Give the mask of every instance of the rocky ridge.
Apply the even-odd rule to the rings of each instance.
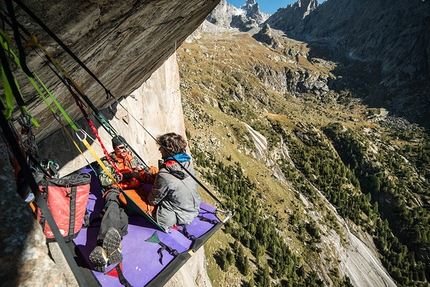
[[[242,32],[246,32],[253,31],[256,29],[269,18],[270,15],[263,13],[259,10],[259,4],[254,0],[247,0],[245,4],[241,7],[237,8],[232,5],[227,3],[226,0],[221,0],[219,5],[210,13],[206,20],[211,23],[219,27],[223,28],[232,29],[236,29]]]

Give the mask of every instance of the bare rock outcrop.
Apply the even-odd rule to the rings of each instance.
[[[237,29],[242,32],[247,32],[253,29],[257,28],[268,19],[270,15],[261,12],[258,3],[254,0],[247,0],[245,4],[241,7],[237,8],[230,4],[227,4],[226,0],[221,0],[219,5],[215,8],[207,18],[207,21],[220,27],[224,28],[233,29]]]
[[[303,21],[311,12],[315,10],[318,5],[318,0],[298,0],[295,4],[290,4],[285,8],[278,9],[278,11],[271,16],[265,23],[277,29],[285,31],[289,31],[297,27],[302,27]]]
[[[321,231],[321,241],[318,247],[323,247],[320,256],[322,261],[333,257],[337,258],[337,263],[327,261],[327,264],[313,263],[313,268],[317,270],[328,286],[335,286],[335,284],[329,276],[330,270],[334,265],[338,264],[338,270],[342,277],[346,276],[350,279],[353,286],[357,286],[382,287],[386,286],[395,287],[396,284],[383,266],[378,256],[377,249],[370,236],[340,216],[336,209],[327,199],[320,190],[313,186],[312,187],[326,204],[328,208],[333,212],[335,218],[341,229],[334,229],[324,224],[317,223]],[[275,177],[282,181],[285,177],[276,162],[268,152],[267,139],[261,134],[245,123],[244,124],[252,137],[255,149],[252,153],[254,157],[265,162],[265,164],[271,168]],[[321,215],[305,195],[300,194],[299,198],[305,206],[309,208],[308,214],[317,222],[321,219]],[[309,140],[306,134],[302,134],[298,137]],[[282,151],[274,152],[280,154]],[[354,227],[350,229],[350,225]],[[326,254],[326,250],[330,250]]]
[[[9,160],[9,156],[6,148],[6,144],[0,136],[0,220],[2,223],[0,226],[0,240],[1,244],[0,253],[0,281],[2,286],[66,286],[67,282],[63,275],[63,273],[48,254],[48,249],[46,243],[46,239],[39,224],[34,219],[30,207],[21,199],[16,191],[16,185],[13,175],[13,168]]]

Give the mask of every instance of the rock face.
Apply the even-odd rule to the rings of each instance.
[[[115,130],[119,132],[144,160],[147,165],[157,166],[160,155],[155,141],[152,137],[172,131],[185,135],[185,131],[183,123],[183,116],[179,86],[179,78],[176,57],[174,53],[143,85],[134,91],[130,96],[120,99],[108,108],[101,111],[104,116]],[[95,160],[83,144],[78,141],[79,147],[85,152],[81,155],[72,141],[68,139],[64,130],[58,130],[50,135],[43,141],[38,144],[39,150],[43,158],[53,158],[61,167],[60,174],[65,175],[87,164],[87,160],[91,161]],[[98,155],[102,157],[103,151],[99,143],[95,138],[85,119],[81,119],[76,123],[88,133],[88,140]],[[112,151],[111,137],[106,130],[91,117],[97,128],[102,141],[108,151]],[[73,130],[68,127],[69,132],[73,134]]]
[[[0,226],[0,240],[1,244],[0,253],[0,260],[1,264],[0,273],[1,286],[66,286],[66,281],[62,273],[49,256],[45,237],[39,224],[33,220],[32,212],[28,204],[21,200],[16,190],[16,185],[13,175],[13,170],[5,143],[0,136],[0,211],[0,219],[2,223]]]
[[[268,19],[266,23],[275,28],[281,30],[285,31],[289,31],[296,27],[303,25],[303,21],[311,12],[315,10],[318,5],[318,0],[298,0],[296,3],[288,5],[286,8],[281,8]]]
[[[37,36],[38,40],[71,76],[110,123],[145,160],[148,165],[156,165],[159,154],[153,136],[172,131],[185,135],[179,87],[179,76],[175,53],[176,48],[199,26],[218,1],[108,1],[30,1],[24,2],[86,65],[115,97],[106,99],[106,91],[74,61],[71,57],[25,14],[21,8],[14,5],[18,20],[31,33]],[[29,206],[20,200],[14,184],[12,166],[2,162],[6,157],[2,156],[1,196],[0,209],[2,216],[1,234],[2,244],[0,257],[2,264],[0,277],[6,286],[72,286],[63,275],[63,270],[59,269],[48,255],[45,239],[38,223],[34,222]],[[87,151],[81,155],[44,103],[37,97],[21,71],[15,70],[25,100],[31,114],[40,124],[40,128],[32,129],[37,137],[39,151],[41,158],[52,158],[61,165],[60,175],[65,175],[95,160]],[[39,76],[69,115],[81,127],[88,127],[87,121],[80,119],[82,115],[67,90],[47,66],[43,58],[38,56],[39,51],[26,47],[28,66]],[[199,280],[187,278],[188,282],[195,282],[201,286],[211,286],[204,269],[204,254],[202,249],[178,274],[183,277],[195,275]],[[97,123],[94,116],[90,115],[107,149],[111,150],[110,135]],[[88,131],[88,139],[100,157],[104,154],[88,128],[82,128]],[[75,136],[75,141],[83,147]],[[10,35],[12,30],[5,29]]]
[[[253,0],[248,0],[242,8],[237,8],[229,4],[227,4],[226,0],[221,0],[220,4],[215,8],[207,18],[209,22],[223,28],[230,28],[237,29],[242,32],[247,32],[258,27],[267,20],[270,15],[265,14],[260,11],[259,6],[257,2]]]
[[[219,1],[134,1],[128,0],[119,2],[110,0],[102,1],[79,0],[75,1],[28,1],[24,2],[70,49],[96,76],[115,98],[128,95],[143,84],[156,69],[160,67],[175,51],[178,46],[197,28]],[[25,13],[19,7],[15,7],[18,20],[29,32],[37,37],[39,41],[81,87],[85,93],[98,108],[106,107],[113,102],[112,98],[106,99],[106,91],[86,72]],[[26,47],[26,52],[30,54],[27,58],[28,66],[36,72],[74,119],[80,118],[81,114],[67,90],[47,66],[43,57],[38,57],[31,47]],[[59,126],[49,116],[38,117],[39,112],[48,116],[50,112],[40,99],[34,96],[33,88],[28,85],[28,81],[22,80],[22,88],[25,99],[34,117],[38,118],[41,127],[37,132],[38,138],[44,138]]]
[[[253,36],[256,40],[262,43],[264,43],[275,49],[281,46],[281,45],[278,39],[276,39],[278,38],[273,36],[272,30],[268,24],[265,24],[261,30]]]

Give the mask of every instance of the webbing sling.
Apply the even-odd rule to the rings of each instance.
[[[2,65],[1,70],[3,83],[5,96],[6,96],[6,102],[7,108],[5,108],[4,113],[5,116],[8,120],[12,118],[13,108],[13,96],[11,88],[7,79],[6,74]]]
[[[63,115],[69,124],[76,133],[80,131],[62,107],[49,90],[43,83],[37,75],[35,74],[37,80],[41,86],[42,86],[53,101],[59,110]],[[59,121],[63,128],[72,140],[75,145],[83,156],[83,153],[70,134],[61,122],[56,116],[55,112],[41,91],[38,86],[33,79],[27,76],[28,79],[39,94],[47,105],[48,107],[54,115],[58,122]],[[94,151],[89,143],[87,142],[86,137],[82,138],[77,134],[75,135],[80,139],[90,152],[97,161],[102,168],[115,184],[117,181],[103,163]],[[20,61],[12,51],[9,51],[13,57],[16,64],[21,67]],[[7,35],[0,29],[0,34],[6,42],[10,45]]]
[[[14,94],[17,102],[20,106],[21,112],[29,116],[34,126],[38,127],[40,125],[38,123],[29,113],[22,98],[18,83],[14,75],[10,69],[9,63],[7,59],[6,51],[16,64],[20,67],[19,60],[11,48],[10,41],[9,37],[0,29],[0,40],[5,59],[2,55],[2,65],[1,69],[5,95],[6,95],[6,101],[7,107],[4,111],[5,116],[7,120],[12,119],[13,105],[13,100]],[[13,80],[12,85],[10,81],[11,77]],[[16,96],[15,92],[19,93]]]
[[[65,76],[66,80],[60,78],[67,87],[77,103],[83,112],[84,116],[88,119],[85,111],[81,108],[82,102],[73,91],[70,87],[71,85],[91,108],[99,122],[112,137],[116,137],[118,134],[115,130],[98,110],[84,93],[83,91],[63,68],[52,56],[37,40],[33,35],[31,39],[28,43],[30,45],[37,43],[38,47],[44,52],[47,57],[57,70]],[[93,125],[89,122],[90,127],[91,127],[99,141],[103,149],[105,155],[109,162],[114,168],[117,174],[121,174],[116,166],[105,149],[98,135],[97,131],[94,131]],[[149,171],[148,166],[132,147],[124,141],[124,143],[127,147],[134,155],[138,157],[141,162],[145,166],[147,171]]]
[[[26,160],[19,147],[15,139],[7,121],[2,112],[0,112],[0,125],[5,136],[20,166],[24,173],[26,180],[35,196],[38,204],[40,207],[53,233],[55,238],[67,261],[80,287],[84,287],[88,286],[82,275],[82,274],[62,236],[54,219],[48,207],[46,202],[41,194],[37,184],[32,176],[32,172],[26,161]],[[4,106],[0,102],[0,109],[4,111]]]
[[[124,286],[128,287],[132,287],[132,285],[128,282],[123,273],[121,268],[122,266],[122,262],[118,263],[115,268],[117,272],[120,283]]]
[[[0,112],[0,125],[5,136],[25,176],[26,180],[34,194],[38,203],[50,226],[55,238],[67,261],[77,281],[80,286],[87,286],[87,285],[70,251],[67,246],[45,201],[39,190],[38,186],[33,177],[32,172],[17,142],[9,125],[7,120],[2,112]],[[10,80],[13,77],[9,67],[9,64],[6,57],[3,45],[0,49],[0,57],[9,83],[16,83]],[[17,101],[20,97],[20,94],[16,85],[12,84],[11,89]],[[6,109],[0,101],[0,110],[2,111]]]
[[[14,96],[16,101],[19,106],[25,106],[25,104],[22,98],[17,86],[12,83],[16,83],[11,70],[10,69],[10,68],[3,45],[2,46],[0,50],[0,56],[5,75],[5,77],[9,84],[9,86]]]
[[[122,175],[119,169],[116,165],[107,151],[99,135],[97,130],[85,110],[82,102],[73,91],[70,86],[71,85],[68,85],[68,89],[71,94],[75,100],[76,103],[80,109],[84,116],[87,121],[88,124],[92,130],[94,134],[98,140],[106,157],[106,158],[111,165],[114,169],[117,175],[121,176]]]
[[[160,245],[161,246],[158,250],[157,252],[159,256],[159,261],[163,266],[162,258],[163,260],[163,253],[161,253],[165,250],[167,250],[170,255],[174,256],[178,256],[179,254],[179,252],[161,241],[159,238],[157,233],[155,231],[152,236],[145,240],[147,242],[155,243]]]
[[[33,79],[27,76],[32,85],[42,98],[49,108],[58,122],[59,122],[78,150],[84,157],[88,163],[89,163],[82,151],[77,144],[73,139],[73,138],[62,123],[60,119],[58,119],[55,112],[40,89],[39,87]],[[41,86],[42,86],[58,108],[74,131],[77,133],[78,129],[74,123],[70,118],[65,111],[43,83],[37,75],[35,74],[37,80]],[[95,152],[93,152],[91,147],[85,140],[83,142],[85,146],[89,149],[93,156],[97,159],[98,157]],[[20,61],[12,51],[9,52],[13,55],[15,61],[18,66],[21,67]],[[101,165],[114,182],[116,181],[113,177],[102,163]],[[0,35],[6,40],[8,39],[2,30],[0,30]]]
[[[16,23],[23,31],[31,37],[29,42],[24,45],[27,46],[31,46],[36,44],[44,53],[53,65],[71,82],[73,86],[84,99],[85,96],[82,90],[65,70],[58,63],[50,54],[37,40],[37,38],[30,34],[23,26],[18,23]],[[92,109],[97,113],[99,121],[101,121],[102,126],[106,129],[111,136],[116,136],[117,132],[110,125],[92,104],[87,97],[86,100],[91,103]],[[71,121],[66,115],[67,115],[55,99],[49,92],[40,79],[36,76],[39,82],[45,89],[51,97],[59,109],[66,118],[66,119],[74,130],[76,133],[78,130]],[[101,145],[106,157],[110,163],[114,168],[117,174],[121,176],[119,170],[113,162],[103,145],[100,138],[96,132],[95,134]],[[111,173],[107,170],[102,162],[98,161],[109,177],[116,183],[116,179],[112,177]],[[132,152],[138,156],[142,163],[146,166],[145,162],[141,159],[133,149],[127,144],[127,145]],[[12,26],[12,24],[0,13],[0,17],[7,23]],[[68,82],[59,77],[62,82],[69,87]],[[44,97],[39,91],[31,80],[29,79],[38,91],[40,95],[44,98]],[[93,127],[90,123],[90,127],[94,130]],[[78,98],[74,95],[75,100]],[[105,127],[109,124],[109,128]],[[93,156],[96,155],[92,151]],[[20,61],[16,59],[17,63]]]
[[[82,151],[72,137],[61,121],[56,115],[55,111],[49,103],[37,84],[36,84],[35,80],[27,75],[27,77],[30,82],[46,104],[54,116],[54,118],[58,121],[74,144],[78,151],[83,155],[89,165],[89,161],[86,158]],[[43,87],[45,91],[50,97],[57,107],[58,109],[63,115],[71,127],[76,131],[78,131],[78,129],[74,123],[46,86],[44,84],[38,76],[33,72],[32,72],[39,84]],[[0,28],[0,39],[4,39],[5,42],[3,44],[7,43],[10,47],[10,40],[6,34]],[[15,55],[13,51],[9,51],[15,62],[20,68],[21,64],[19,58]]]
[[[56,99],[50,92],[37,75],[36,77],[41,85],[42,85],[59,110],[65,118],[73,130],[74,130],[76,135],[86,147],[112,181],[117,185],[118,185],[117,181],[110,172],[105,165],[98,156],[93,149],[86,139],[86,134],[82,130],[77,127]],[[83,154],[79,147],[73,139],[69,132],[65,128],[63,124],[58,120],[63,127],[63,128],[72,140],[79,151]],[[50,108],[53,112],[55,119],[56,117],[55,113],[41,92],[40,94],[45,102]],[[60,78],[61,81],[67,85],[57,74],[54,70],[53,72]],[[85,136],[81,138],[77,133],[81,133]],[[98,140],[101,142],[101,139]],[[50,57],[49,53],[48,54]]]
[[[71,127],[75,132],[76,135],[86,147],[90,152],[102,168],[115,184],[117,182],[110,172],[103,163],[93,149],[86,139],[86,135],[82,130],[78,128],[65,111],[53,95],[49,91],[36,74],[35,74],[40,83],[45,89],[59,110],[65,118]],[[52,112],[53,112],[54,116],[61,125],[78,150],[80,151],[82,155],[86,158],[85,156],[71,135],[65,127],[61,120],[57,119],[55,112],[45,97],[41,94],[42,97]],[[78,134],[79,132],[85,135],[82,139]]]
[[[96,160],[105,172],[109,177],[115,184],[115,185],[119,186],[116,179],[113,176],[107,168],[106,166],[101,160],[92,148],[91,146],[86,139],[86,135],[81,129],[80,132],[85,136],[82,138],[80,138],[76,132],[76,134],[84,144]]]
[[[90,152],[99,164],[100,166],[106,173],[112,181],[118,185],[116,180],[98,156],[86,139],[86,135],[83,131],[83,130],[77,128],[77,127],[62,107],[51,93],[50,95],[57,107],[66,119],[67,120],[69,124],[75,132],[75,134]],[[78,133],[81,133],[85,136],[81,137],[80,137]],[[69,137],[73,139],[66,129],[65,129],[69,135]],[[80,150],[76,143],[73,141],[74,142],[76,147]],[[49,105],[47,102],[46,103]]]
[[[110,156],[103,144],[99,135],[88,115],[83,107],[83,103],[76,95],[70,87],[69,80],[78,91],[82,91],[79,86],[77,86],[73,80],[69,75],[47,51],[38,43],[36,38],[34,36],[30,39],[31,44],[37,43],[40,48],[44,51],[45,55],[49,58],[51,62],[66,78],[66,80],[62,79],[53,69],[53,71],[59,78],[67,87],[69,91],[72,95],[74,97],[75,101],[86,119],[93,132],[97,138],[108,161],[114,169],[116,173],[120,176],[122,175]],[[117,181],[111,174],[92,149],[90,145],[86,141],[86,137],[83,139],[79,138],[89,150],[100,165],[113,182],[117,184]],[[77,135],[78,129],[74,124],[70,126],[74,129],[74,130]],[[61,111],[64,116],[67,113],[62,108]],[[59,106],[58,102],[55,101],[56,105]],[[72,122],[68,120],[69,124]],[[82,132],[81,130],[78,131]]]

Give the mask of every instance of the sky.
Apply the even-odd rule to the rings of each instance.
[[[286,8],[288,4],[292,4],[298,1],[296,0],[256,0],[256,1],[259,5],[260,11],[267,14],[274,14],[277,10],[279,8]],[[227,3],[231,4],[236,7],[239,8],[245,4],[247,0],[227,0]],[[317,2],[320,3],[324,2],[321,0]]]
[[[259,4],[260,10],[261,12],[269,14],[272,14],[276,12],[278,8],[283,8],[287,7],[288,4],[292,4],[298,1],[296,0],[257,0],[255,1]],[[227,0],[227,3],[231,4],[238,8],[242,7],[246,2],[246,0]]]

